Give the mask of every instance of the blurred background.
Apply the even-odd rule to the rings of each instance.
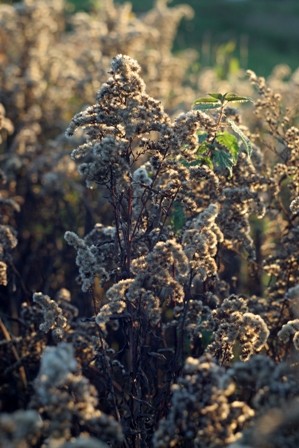
[[[193,19],[182,21],[175,40],[173,50],[177,52],[187,48],[195,48],[201,56],[198,62],[200,68],[204,67],[227,64],[229,70],[236,71],[240,68],[254,70],[259,76],[268,76],[277,64],[287,64],[293,71],[299,66],[299,0],[293,0],[170,0],[165,2],[172,6],[183,4],[187,4],[193,8],[195,14]],[[70,10],[90,12],[101,8],[101,0],[68,0]],[[131,0],[130,2],[133,6],[133,12],[139,15],[146,12],[155,6],[156,0]],[[13,0],[0,1],[0,3],[11,4],[18,2]],[[128,0],[115,0],[114,4],[125,4]]]
[[[187,48],[195,48],[200,54],[200,67],[221,65],[224,58],[230,66],[230,70],[237,70],[239,66],[245,69],[249,68],[256,71],[258,75],[268,76],[276,64],[287,64],[294,70],[299,66],[299,0],[294,0],[174,0],[168,3],[172,6],[184,3],[189,5],[194,9],[195,15],[192,21],[183,20],[174,44],[174,50],[178,51]],[[133,11],[139,14],[147,11],[154,6],[156,0],[132,0]],[[100,0],[72,0],[71,3],[78,9],[90,10],[99,6]],[[127,0],[118,0],[114,3],[125,3]]]

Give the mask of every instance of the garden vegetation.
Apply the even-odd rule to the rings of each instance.
[[[77,13],[70,16],[61,0],[26,1],[13,5],[0,5],[0,58],[3,68],[0,75],[1,175],[0,208],[0,294],[1,298],[0,341],[0,448],[102,448],[109,447],[256,448],[297,447],[299,443],[299,394],[298,371],[299,329],[299,88],[299,75],[280,65],[266,81],[251,71],[220,80],[211,68],[196,74],[189,69],[195,57],[193,51],[174,56],[170,51],[180,18],[193,15],[189,6],[169,8],[164,0],[157,1],[156,6],[141,18],[132,15],[130,4],[115,6],[112,0],[103,1],[97,14]]]

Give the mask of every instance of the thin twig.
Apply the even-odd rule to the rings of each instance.
[[[24,389],[27,389],[28,384],[25,370],[23,366],[19,366],[19,373],[21,381],[23,385]],[[2,332],[5,339],[5,340],[9,341],[13,341],[13,340],[8,330],[3,322],[1,318],[0,319],[0,328]],[[21,359],[15,347],[12,345],[11,349],[14,356],[17,362],[21,362]]]

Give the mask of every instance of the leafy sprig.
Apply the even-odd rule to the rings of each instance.
[[[227,130],[223,130],[223,119],[225,116],[225,108],[232,103],[241,103],[252,102],[252,98],[228,92],[224,94],[218,93],[209,93],[208,96],[201,97],[194,101],[193,109],[198,110],[202,110],[219,109],[218,115],[214,116],[215,122],[215,130],[212,136],[208,129],[197,131],[198,142],[198,146],[195,160],[188,162],[182,159],[181,161],[186,167],[207,165],[210,169],[217,169],[228,172],[230,178],[233,174],[233,168],[237,163],[240,151],[243,150],[250,158],[252,153],[252,145],[250,141],[233,119],[225,118],[225,124],[227,124]],[[186,217],[182,205],[179,201],[175,201],[171,211],[170,222],[175,232],[180,232],[184,226],[186,221]]]
[[[240,96],[234,93],[228,92],[224,94],[218,93],[209,93],[207,97],[201,97],[195,100],[193,108],[197,110],[214,109],[221,108],[229,103],[243,103],[252,101],[251,97]]]
[[[227,170],[231,178],[233,173],[233,167],[236,165],[240,151],[243,149],[249,158],[252,152],[252,146],[250,141],[245,135],[238,125],[232,119],[226,119],[229,130],[223,131],[221,127],[222,120],[224,116],[225,108],[232,103],[244,103],[253,101],[250,97],[242,96],[235,93],[228,92],[224,94],[218,93],[209,93],[208,96],[198,98],[194,102],[193,109],[198,110],[202,110],[219,109],[218,117],[216,119],[216,129],[212,140],[209,136],[207,132],[199,131],[198,138],[197,164],[205,164],[210,167],[217,168],[221,170]]]

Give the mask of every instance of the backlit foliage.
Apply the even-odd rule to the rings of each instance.
[[[118,6],[107,0],[95,16],[79,13],[68,17],[61,1],[26,1],[13,6],[0,5],[2,57],[0,127],[2,168],[0,199],[0,289],[1,296],[0,341],[0,446],[12,448],[103,448],[108,447],[273,448],[298,446],[299,385],[298,378],[299,322],[299,139],[296,73],[286,82],[279,67],[267,81],[249,70],[246,78],[217,81],[208,71],[189,77],[188,87],[182,86],[185,70],[192,59],[171,56],[171,46],[180,17],[192,14],[189,7],[168,8],[165,1],[158,1],[155,8],[139,19],[132,14],[129,4]],[[205,91],[198,93],[197,83],[204,75]]]

